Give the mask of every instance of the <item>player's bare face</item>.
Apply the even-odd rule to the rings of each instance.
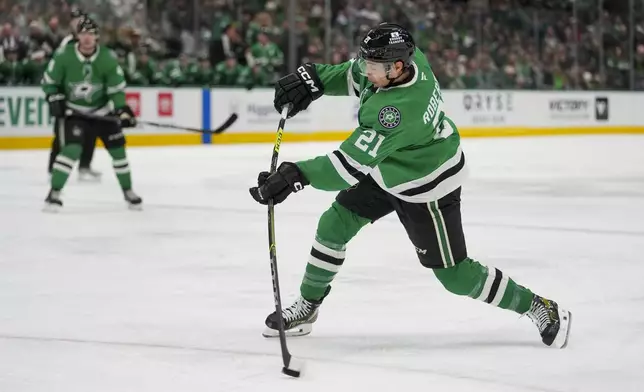
[[[80,51],[84,54],[89,54],[93,53],[96,48],[97,42],[97,35],[92,32],[82,32],[78,34],[79,43],[79,47]]]

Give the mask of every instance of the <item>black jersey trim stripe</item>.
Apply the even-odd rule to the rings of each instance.
[[[496,271],[495,277],[493,282],[488,296],[485,300],[486,303],[491,304],[494,299],[496,295],[499,288],[500,283],[503,276],[501,271],[495,268],[495,273]]]
[[[311,253],[310,251],[311,256],[312,256],[317,259],[337,266],[341,266],[343,264],[344,260],[345,259],[341,259],[330,256],[319,251],[314,248],[311,248]]]
[[[415,196],[432,191],[434,189],[442,182],[455,175],[463,169],[465,165],[465,155],[461,152],[461,158],[459,163],[442,173],[437,178],[430,182],[426,184],[413,188],[407,190],[400,193],[401,195],[406,196]]]
[[[337,150],[335,150],[334,152],[333,150],[333,155],[337,157],[340,162],[347,172],[358,181],[361,181],[366,175],[358,170],[354,166],[350,165],[346,158],[344,157],[342,153]]]

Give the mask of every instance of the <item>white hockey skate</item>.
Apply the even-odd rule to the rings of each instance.
[[[555,301],[549,300],[539,296],[535,295],[532,302],[530,309],[526,314],[538,328],[544,344],[551,347],[560,348],[565,348],[568,344],[571,322],[571,313],[559,307]]]
[[[44,212],[54,213],[58,213],[62,209],[63,205],[62,201],[60,197],[61,192],[56,190],[51,189],[47,196],[45,200],[45,204],[43,208]]]
[[[135,210],[139,211],[142,210],[142,198],[137,195],[133,190],[129,189],[123,191],[124,197],[125,200],[128,205],[129,210]]]
[[[282,317],[286,336],[302,336],[310,334],[312,330],[312,325],[317,319],[319,308],[321,301],[309,301],[300,296],[292,305],[282,310]],[[277,313],[273,312],[265,320],[266,328],[263,333],[264,337],[279,337]]]
[[[290,306],[282,310],[282,316],[286,336],[302,336],[310,334],[312,330],[312,325],[317,319],[320,306],[331,290],[331,286],[328,286],[322,298],[317,301],[310,301],[304,298],[300,295],[298,299]],[[263,331],[263,336],[269,338],[279,336],[277,313],[273,312],[266,318],[265,323],[267,328]]]

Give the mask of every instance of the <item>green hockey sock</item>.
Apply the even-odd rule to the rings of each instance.
[[[318,226],[315,240],[311,249],[309,260],[307,264],[305,274],[300,287],[301,296],[308,300],[317,301],[323,298],[327,289],[344,262],[346,245],[358,232],[364,226],[370,221],[351,212],[335,201],[330,208],[321,216]]]
[[[128,190],[132,188],[132,184],[131,175],[129,164],[126,155],[125,147],[120,147],[109,149],[108,151],[113,160],[112,164],[118,180],[120,185],[123,190]]]
[[[62,190],[77,160],[79,159],[82,149],[81,145],[77,144],[71,144],[62,148],[58,155],[56,157],[52,169],[51,188],[55,190]]]
[[[528,289],[518,284],[499,270],[493,267],[489,268],[467,257],[467,259],[451,268],[433,270],[436,276],[448,291],[458,295],[466,295],[472,298],[477,299],[497,307],[510,310],[523,314],[529,310],[534,294]]]

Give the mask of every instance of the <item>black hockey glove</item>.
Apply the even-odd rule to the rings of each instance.
[[[311,103],[323,95],[323,87],[321,81],[313,64],[308,63],[298,67],[295,73],[288,74],[277,81],[275,87],[274,106],[277,111],[281,113],[283,107],[288,104],[293,105],[288,114],[288,118],[292,117],[302,110],[306,110]]]
[[[66,98],[64,94],[52,94],[45,97],[48,103],[50,116],[57,118],[62,118],[66,116],[66,111],[67,107],[66,102]]]
[[[115,110],[114,114],[119,118],[121,127],[124,128],[130,128],[136,126],[136,119],[134,113],[130,107],[127,105]]]
[[[296,164],[288,162],[283,162],[274,174],[270,174],[267,172],[261,172],[258,177],[258,186],[249,189],[251,196],[259,203],[264,205],[268,204],[268,200],[272,198],[275,205],[282,202],[292,193],[302,190],[309,182],[300,171]]]

